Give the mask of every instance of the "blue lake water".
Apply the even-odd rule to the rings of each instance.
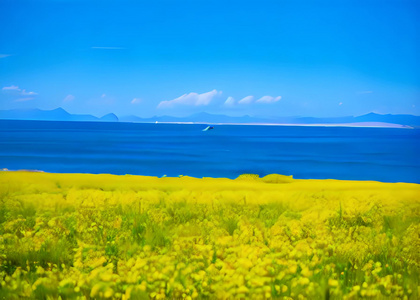
[[[235,178],[242,173],[253,173],[262,176],[272,173],[291,175],[295,178],[306,179],[314,178],[319,179],[371,180],[389,182],[411,182],[420,183],[420,129],[366,128],[277,126],[243,126],[231,125],[215,126],[214,130],[203,132],[204,125],[154,124],[83,122],[25,121],[0,120],[0,168],[7,168],[11,170],[26,169],[36,169],[48,172],[71,173],[94,173],[133,174],[159,176],[165,175],[170,176],[187,175],[195,177],[222,177]]]

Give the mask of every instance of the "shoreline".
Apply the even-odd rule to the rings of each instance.
[[[217,122],[206,122],[202,121],[194,122],[169,122],[165,121],[147,122],[135,122],[123,121],[111,122],[94,120],[92,121],[72,121],[50,120],[30,120],[8,119],[0,119],[0,121],[25,121],[48,122],[70,122],[93,123],[119,123],[142,124],[159,124],[200,125],[206,125],[210,124],[215,125],[227,125],[242,126],[240,125],[249,126],[273,126],[296,127],[338,127],[361,128],[387,128],[410,129],[414,129],[416,128],[408,125],[404,125],[392,123],[376,122],[367,122],[345,123],[326,123],[306,124],[302,123],[298,124],[292,123],[239,123]]]
[[[295,126],[302,127],[339,127],[362,128],[388,128],[411,129],[415,128],[407,125],[394,124],[392,123],[371,122],[349,123],[341,123],[309,124],[303,124],[271,123],[222,123],[200,122],[160,122],[154,123],[150,123],[138,123],[140,124],[170,124],[193,125],[205,125],[209,124],[216,125],[232,125],[239,126],[243,125],[248,126],[278,126],[291,127]],[[136,123],[138,122],[127,122],[130,123]]]
[[[371,184],[386,185],[414,185],[420,187],[420,183],[410,182],[387,182],[372,180],[352,180],[327,178],[323,179],[309,178],[311,179],[303,179],[295,178],[291,175],[284,175],[274,173],[261,177],[257,174],[242,174],[236,178],[220,177],[195,177],[187,175],[180,175],[173,177],[164,175],[160,177],[149,175],[127,174],[97,173],[60,173],[48,172],[36,169],[28,169],[10,170],[6,168],[0,168],[0,175],[6,173],[18,175],[19,174],[33,176],[37,175],[50,177],[55,176],[63,178],[68,177],[93,177],[89,179],[96,179],[100,177],[113,177],[118,180],[135,179],[158,181],[174,182],[175,183],[186,180],[190,180],[199,182],[214,181],[225,181],[229,183],[246,182],[253,184],[289,184],[293,183],[306,184],[315,183],[319,184],[326,183],[334,183],[348,185],[367,185]]]
[[[274,173],[261,177],[257,174],[242,174],[235,178],[223,177],[209,177],[205,176],[201,177],[196,177],[187,175],[169,176],[164,175],[162,176],[145,175],[135,174],[124,174],[102,173],[64,173],[52,172],[36,169],[23,169],[13,170],[6,168],[0,168],[0,173],[33,173],[63,176],[69,175],[70,176],[105,176],[128,177],[132,177],[156,179],[161,179],[166,180],[173,179],[178,180],[183,178],[197,180],[228,180],[232,181],[243,180],[243,178],[248,176],[252,178],[252,180],[248,179],[248,181],[267,183],[277,183],[275,182],[270,182],[272,177],[277,177],[278,183],[305,182],[329,182],[333,181],[345,183],[368,183],[391,184],[409,184],[420,185],[420,183],[412,182],[404,182],[402,181],[390,182],[375,180],[360,180],[346,179],[324,178],[321,179],[317,178],[294,178],[293,175],[285,175]]]

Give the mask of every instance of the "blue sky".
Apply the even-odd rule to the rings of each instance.
[[[419,33],[420,7],[415,1],[267,1],[101,1],[39,0],[35,1],[1,0],[0,5],[0,109],[25,108],[53,109],[61,106],[72,113],[86,113],[98,116],[113,112],[120,116],[133,114],[144,117],[159,115],[183,116],[202,111],[232,115],[281,116],[332,116],[359,115],[371,112],[384,113],[402,113],[420,115]]]

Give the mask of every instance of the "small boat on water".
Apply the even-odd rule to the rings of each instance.
[[[214,127],[212,126],[207,126],[206,128],[201,131],[206,131],[214,129]]]

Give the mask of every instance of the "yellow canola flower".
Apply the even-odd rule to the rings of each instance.
[[[38,266],[36,270],[36,274],[41,275],[45,273],[45,270],[40,266]]]
[[[238,267],[242,267],[243,268],[248,269],[252,268],[253,264],[252,261],[246,258],[242,258],[238,259],[238,260],[236,264]]]
[[[107,261],[105,257],[102,256],[90,262],[89,266],[93,268],[97,268],[97,267],[101,266]]]
[[[103,285],[101,284],[103,283],[99,283],[95,284],[92,288],[90,293],[90,297],[97,297],[99,294],[100,290],[101,290]]]
[[[146,281],[142,281],[140,285],[138,285],[139,290],[144,291],[146,291],[147,287],[147,285]]]
[[[113,277],[113,274],[111,273],[104,273],[100,274],[100,279],[103,281],[108,282],[106,281],[111,281]]]
[[[312,276],[313,275],[313,271],[309,270],[310,269],[306,266],[303,266],[301,272],[302,275],[308,278]]]
[[[420,294],[415,278],[420,261],[417,249],[418,241],[416,234],[419,228],[417,213],[420,208],[420,186],[415,184],[389,184],[374,182],[352,182],[328,180],[290,180],[286,182],[265,181],[256,176],[249,180],[177,178],[73,174],[33,174],[25,172],[0,172],[0,194],[4,195],[2,205],[5,209],[0,236],[0,262],[5,270],[16,270],[13,275],[3,274],[1,282],[2,294],[6,299],[15,297],[34,298],[42,292],[48,300],[57,297],[85,299],[91,295],[95,298],[137,299],[154,295],[155,299],[206,298],[271,299],[271,285],[277,294],[295,299],[317,299],[323,296],[323,281],[327,283],[334,298],[355,299],[363,294],[365,297],[418,298]],[[367,257],[380,257],[381,252],[392,259],[366,262]],[[359,273],[361,268],[366,282],[361,285]],[[351,266],[344,270],[340,267],[350,262]],[[399,270],[395,275],[386,274]]]
[[[69,278],[68,278],[66,279],[65,279],[61,281],[60,280],[59,286],[62,287],[67,286],[65,285],[70,284],[74,285],[74,283],[73,279]]]
[[[108,287],[105,291],[104,294],[104,298],[111,298],[113,296],[114,292],[112,289]]]
[[[337,280],[330,278],[328,281],[328,285],[332,287],[337,287],[339,284]]]
[[[301,277],[299,280],[299,284],[302,285],[307,285],[311,282],[310,281],[309,279],[305,277]]]
[[[147,265],[147,260],[145,259],[140,259],[139,257],[136,261],[134,266],[133,267],[134,270],[139,270],[143,268],[143,267]]]
[[[236,291],[236,292],[241,294],[245,294],[249,293],[249,289],[245,286],[240,286]]]
[[[297,271],[298,266],[295,264],[293,265],[291,265],[288,270],[289,273],[291,274],[295,274]]]

